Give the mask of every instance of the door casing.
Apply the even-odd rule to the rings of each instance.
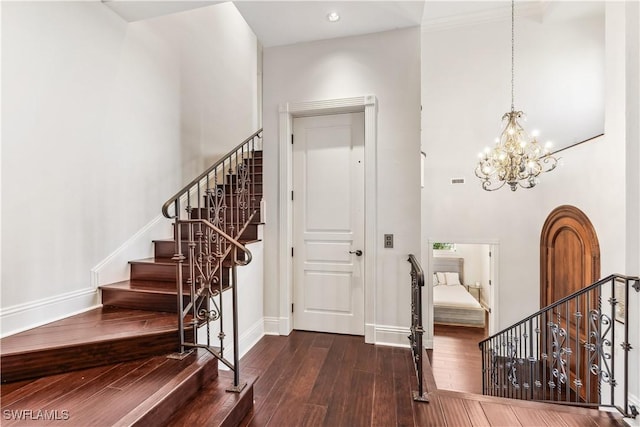
[[[375,261],[377,257],[375,238],[378,234],[377,219],[377,100],[374,94],[356,97],[302,102],[288,102],[280,105],[279,112],[279,202],[278,206],[279,226],[278,262],[279,296],[279,312],[278,327],[280,335],[288,335],[293,329],[293,317],[291,311],[293,299],[293,264],[291,254],[293,239],[292,221],[293,217],[291,197],[293,166],[291,136],[293,132],[293,118],[300,117],[359,112],[365,112],[365,147],[364,151],[365,171],[365,243],[363,256],[365,261],[364,282],[365,308],[364,316],[365,343],[376,343],[375,311],[376,301],[376,286]]]

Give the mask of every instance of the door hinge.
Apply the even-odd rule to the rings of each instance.
[[[491,250],[489,253],[489,257],[492,257],[492,253]]]
[[[291,255],[293,258],[294,254],[294,249],[292,246],[291,251]]]
[[[295,135],[291,134],[291,143],[293,146],[294,142],[294,136]]]
[[[488,308],[488,313],[491,314],[492,313],[492,309],[490,308]]]
[[[492,280],[489,280],[489,286],[493,285],[492,284]]]
[[[294,303],[292,303],[291,306],[291,313],[295,312],[294,311]]]
[[[291,201],[295,200],[294,199],[294,193],[295,192],[291,191]]]

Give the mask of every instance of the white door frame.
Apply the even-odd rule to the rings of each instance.
[[[291,254],[293,235],[292,223],[293,217],[291,196],[292,186],[292,155],[291,136],[293,132],[293,118],[300,117],[359,112],[365,112],[365,147],[364,151],[365,167],[365,240],[363,260],[365,264],[364,285],[365,310],[364,314],[365,330],[365,343],[375,343],[374,325],[375,321],[376,281],[375,273],[377,221],[377,99],[373,94],[359,97],[302,102],[288,102],[280,105],[279,112],[279,179],[278,183],[279,207],[279,215],[278,274],[280,295],[279,318],[279,335],[288,335],[293,329],[291,307],[293,300],[293,264]]]
[[[427,254],[428,266],[425,275],[425,282],[430,285],[433,272],[433,243],[438,242],[449,242],[463,244],[491,245],[491,274],[492,272],[489,300],[491,311],[489,314],[489,325],[488,336],[498,332],[499,312],[499,300],[498,296],[499,280],[499,250],[500,244],[498,239],[463,239],[440,236],[439,238],[428,238]],[[426,304],[428,315],[423,321],[426,325],[426,331],[425,347],[433,350],[434,322],[433,295],[433,286],[428,286],[427,287]],[[425,303],[423,294],[423,304]]]

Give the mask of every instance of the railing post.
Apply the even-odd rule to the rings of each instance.
[[[233,341],[234,351],[234,363],[233,361],[234,368],[233,370],[234,374],[233,384],[226,391],[239,392],[243,390],[247,383],[240,383],[239,347],[238,326],[237,294],[237,267],[235,261],[231,269],[232,305]],[[237,260],[237,248],[233,247],[233,260]]]
[[[418,391],[413,391],[413,401],[430,402],[424,392],[423,369],[423,355],[424,351],[422,341],[423,330],[422,321],[422,296],[421,292],[424,285],[424,274],[414,255],[409,255],[409,261],[411,265],[411,269],[410,273],[411,279],[411,334],[409,338],[411,344],[412,354],[416,372],[418,385]]]

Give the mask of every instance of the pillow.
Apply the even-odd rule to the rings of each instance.
[[[445,277],[447,286],[448,285],[461,285],[459,278],[459,273],[455,272],[446,272],[444,273]]]
[[[446,283],[445,273],[441,272],[436,272],[438,283],[439,284],[445,285]]]
[[[436,273],[433,274],[432,285],[435,286],[439,285],[439,283]]]

